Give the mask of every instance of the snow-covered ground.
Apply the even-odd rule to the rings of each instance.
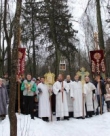
[[[31,120],[30,117],[31,116],[17,115],[18,123],[18,136],[110,136],[110,113],[104,113],[103,115],[95,116],[91,118],[84,119],[72,119],[72,118],[68,121],[56,121],[50,122],[48,123],[41,120],[42,119],[35,118],[35,120]],[[6,119],[1,122],[0,123],[0,136],[9,136],[9,121],[8,116]]]

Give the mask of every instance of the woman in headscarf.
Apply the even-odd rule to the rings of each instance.
[[[0,117],[2,120],[5,119],[7,112],[7,105],[9,102],[8,96],[7,92],[6,87],[7,86],[3,85],[3,81],[0,77]]]

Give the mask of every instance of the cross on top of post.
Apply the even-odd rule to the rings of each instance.
[[[98,50],[99,48],[99,44],[98,33],[96,32],[95,31],[94,36],[95,46],[95,50]]]
[[[51,72],[50,67],[49,65],[48,68],[49,74]]]
[[[86,68],[82,67],[80,70],[81,71],[79,71],[75,74],[79,76],[80,78],[81,76],[81,81],[84,82],[84,80],[85,76],[89,76],[89,72],[84,69]]]

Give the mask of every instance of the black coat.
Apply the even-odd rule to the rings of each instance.
[[[103,81],[100,81],[100,85],[102,93],[102,95],[106,94],[106,92],[105,85]],[[98,82],[96,81],[93,82],[93,83],[97,89],[97,86]]]

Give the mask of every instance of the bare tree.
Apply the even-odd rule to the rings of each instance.
[[[3,24],[5,35],[6,40],[7,44],[7,57],[10,59],[7,60],[8,64],[7,66],[8,68],[7,70],[10,77],[11,74],[11,41],[13,33],[13,28],[14,24],[13,26],[14,19],[13,17],[13,20],[11,20],[10,15],[8,11],[8,0],[4,0],[4,13]],[[9,19],[8,17],[9,15]]]
[[[14,30],[14,39],[12,52],[12,56],[11,71],[11,83],[10,94],[9,98],[10,96],[9,107],[9,111],[10,127],[10,136],[17,136],[17,120],[15,112],[15,107],[16,91],[16,78],[17,72],[18,56],[18,49],[20,41],[19,42],[20,38],[20,34],[19,32],[20,26],[20,20],[21,12],[22,0],[17,0],[16,3],[16,9],[13,26]]]

